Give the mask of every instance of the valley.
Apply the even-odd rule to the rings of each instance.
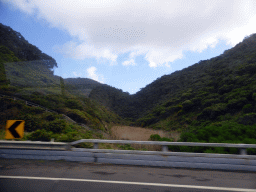
[[[21,100],[15,100],[4,97],[0,98],[0,135],[3,140],[5,124],[8,119],[21,119],[26,121],[24,140],[49,141],[53,138],[55,141],[70,142],[81,139],[117,139],[140,140],[170,141],[191,142],[228,143],[241,143],[256,144],[256,34],[251,35],[235,46],[216,57],[196,63],[182,70],[160,77],[136,93],[132,95],[114,87],[86,78],[64,78],[53,74],[53,67],[59,67],[53,58],[43,53],[35,46],[26,41],[21,34],[6,26],[0,24],[0,33],[1,37],[0,46],[0,94],[13,97],[14,96],[56,112],[46,111],[39,107],[28,106]],[[168,149],[175,151],[205,152],[212,153],[230,153],[237,154],[238,150],[219,148],[204,148],[196,147],[192,148],[176,147]],[[77,122],[75,124],[63,118],[63,114]],[[256,150],[250,149],[247,154],[256,154]],[[92,145],[82,145],[78,147],[92,147]]]

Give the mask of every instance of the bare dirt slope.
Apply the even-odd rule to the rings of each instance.
[[[161,130],[155,130],[147,128],[138,127],[124,126],[113,126],[111,129],[112,134],[111,135],[113,139],[122,140],[132,140],[143,141],[147,141],[150,137],[150,135],[155,134],[157,134],[161,136],[161,137],[165,137],[169,138],[171,137],[175,139],[173,140],[177,140],[179,137],[179,133],[172,133]]]
[[[155,130],[147,128],[138,127],[124,126],[113,126],[111,129],[110,134],[105,134],[104,137],[105,139],[116,140],[130,140],[143,141],[147,141],[149,140],[151,135],[153,134],[157,134],[161,136],[162,137],[173,138],[175,142],[176,141],[178,140],[180,136],[180,132],[169,132],[161,130]],[[145,149],[151,151],[157,151],[161,150],[161,146],[156,145],[141,145],[131,144],[131,148],[132,147],[137,150]],[[106,146],[101,146],[99,147],[103,148],[109,147],[113,149],[118,149],[118,145],[114,144],[109,144]]]

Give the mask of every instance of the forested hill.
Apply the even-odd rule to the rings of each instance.
[[[35,140],[48,141],[53,138],[57,141],[69,142],[81,139],[98,138],[103,138],[103,135],[108,135],[109,127],[113,124],[126,124],[120,117],[103,106],[80,94],[89,89],[101,84],[93,80],[80,78],[76,79],[64,79],[58,76],[54,75],[52,68],[57,65],[54,59],[43,53],[37,48],[29,43],[17,32],[8,27],[1,25],[0,30],[0,99],[0,139],[4,139],[6,120],[14,119],[21,119],[25,121],[25,131],[23,140]],[[31,102],[34,103],[31,107]]]
[[[156,104],[160,104],[172,98],[190,98],[190,99],[202,90],[210,90],[216,93],[223,94],[224,90],[226,86],[230,86],[228,90],[232,90],[235,86],[239,87],[246,86],[246,84],[242,85],[233,85],[237,81],[234,79],[239,79],[246,76],[246,75],[250,76],[255,73],[256,55],[256,34],[248,38],[243,41],[233,48],[224,52],[223,54],[217,57],[207,60],[202,61],[180,71],[177,71],[169,75],[165,75],[153,82],[149,85],[139,91],[134,97],[135,100],[141,100],[141,107],[146,109],[149,104],[151,106]],[[145,97],[147,102],[143,102]],[[147,108],[150,109],[151,107]]]
[[[102,84],[98,82],[88,78],[68,78],[64,79],[65,88],[74,94],[78,96],[84,96],[88,97],[92,89],[94,89],[96,87],[101,85]]]
[[[11,28],[0,23],[0,46],[6,48],[14,53],[14,55],[22,61],[28,61],[43,60],[45,61],[45,65],[49,68],[57,67],[57,64],[55,60],[50,56],[44,53],[35,46],[29,43],[20,33],[15,31]]]
[[[65,84],[69,85],[73,85],[77,87],[75,88],[94,88],[96,86],[102,84],[94,80],[87,78],[67,78],[63,81],[65,81]]]
[[[91,93],[90,97],[107,106],[122,116],[136,120],[138,124],[146,126],[156,126],[165,120],[169,126],[173,120],[167,119],[177,115],[177,113],[187,119],[187,123],[184,119],[180,121],[183,125],[177,124],[177,126],[183,126],[189,124],[195,120],[207,119],[212,121],[217,119],[226,114],[235,114],[241,112],[243,108],[250,108],[250,112],[255,111],[256,77],[256,33],[245,39],[233,48],[224,52],[222,55],[208,60],[202,61],[180,71],[177,71],[169,75],[162,76],[135,94],[130,96],[122,92],[108,86],[95,88]],[[107,97],[108,102],[104,101]],[[163,125],[158,127],[164,127]]]

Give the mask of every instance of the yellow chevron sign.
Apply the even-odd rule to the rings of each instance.
[[[25,121],[23,120],[7,120],[6,126],[6,130],[5,139],[19,139],[23,138],[24,134],[24,129]]]

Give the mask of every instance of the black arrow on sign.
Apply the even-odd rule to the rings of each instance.
[[[9,129],[9,130],[14,137],[16,138],[20,138],[20,136],[16,131],[15,129],[24,121],[16,121]]]

